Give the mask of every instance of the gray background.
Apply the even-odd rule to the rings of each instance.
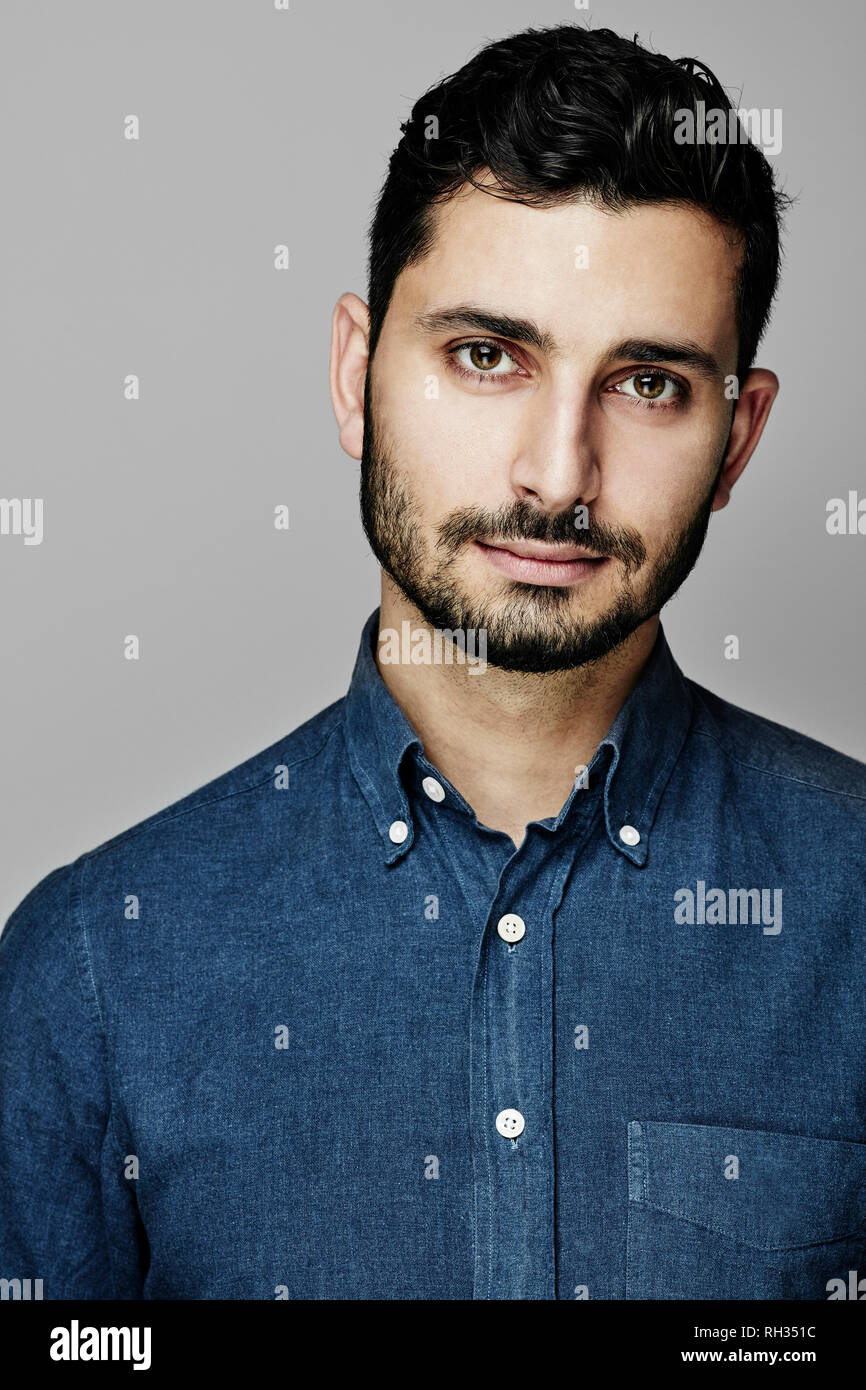
[[[357,466],[340,450],[326,387],[330,318],[335,298],[350,288],[365,298],[365,229],[390,154],[415,97],[491,38],[563,21],[608,26],[671,55],[702,57],[745,106],[783,108],[783,150],[774,162],[799,202],[790,217],[782,295],[758,361],[779,371],[783,386],[765,437],[725,511],[714,517],[700,565],[663,619],[675,654],[686,673],[731,700],[866,759],[860,583],[865,538],[826,535],[825,502],[863,485],[861,326],[863,276],[862,59],[866,26],[861,0],[737,0],[697,5],[694,0],[600,0],[587,15],[567,3],[292,0],[289,13],[273,11],[272,0],[4,1],[0,26],[3,162],[3,497],[44,497],[46,534],[40,547],[0,535],[2,792],[0,922],[37,879],[265,747],[345,691],[363,620],[378,602],[377,571],[357,521]],[[273,246],[290,245],[291,270],[272,269]],[[140,374],[141,400],[123,400],[123,377]],[[291,507],[290,532],[273,530],[274,505]],[[140,116],[141,141],[123,140],[123,117]],[[141,637],[141,661],[123,659],[125,634]],[[740,661],[723,660],[723,637],[740,636]]]

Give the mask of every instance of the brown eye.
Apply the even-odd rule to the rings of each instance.
[[[665,376],[658,373],[649,373],[635,376],[631,379],[635,382],[637,393],[645,399],[655,399],[663,393],[668,380]]]
[[[651,406],[658,404],[676,404],[684,394],[684,389],[675,379],[660,370],[650,369],[644,371],[634,372],[612,388],[617,394],[641,401]]]
[[[491,341],[478,339],[447,350],[447,355],[452,361],[454,370],[477,383],[488,380],[496,382],[524,376],[515,358],[504,348]]]
[[[481,371],[490,370],[499,365],[504,355],[502,349],[494,344],[482,343],[472,343],[468,348],[471,363],[476,369]]]

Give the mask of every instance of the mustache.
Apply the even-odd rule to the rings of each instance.
[[[632,528],[612,525],[588,515],[588,525],[575,526],[575,510],[546,515],[527,502],[517,501],[494,512],[472,507],[455,510],[439,527],[438,549],[452,557],[462,545],[472,540],[501,542],[510,540],[539,541],[555,544],[583,545],[598,555],[620,560],[628,573],[636,570],[646,561],[646,548],[639,533]]]

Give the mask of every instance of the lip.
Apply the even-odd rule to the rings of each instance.
[[[505,546],[475,540],[474,544],[490,563],[501,572],[518,581],[550,586],[568,586],[589,578],[608,562],[608,557],[596,556],[581,547],[551,544],[543,542],[510,542]]]

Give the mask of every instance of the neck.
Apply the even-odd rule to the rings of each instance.
[[[591,666],[540,675],[505,671],[488,664],[482,671],[467,663],[382,661],[383,647],[377,643],[377,666],[387,687],[421,739],[426,757],[462,795],[484,826],[507,833],[518,847],[530,822],[557,815],[567,799],[580,768],[588,766],[598,746],[639,677],[655,642],[659,623],[657,614],[637,628],[622,644]],[[411,633],[425,632],[432,643],[431,629],[388,577],[383,574],[380,628],[403,633],[402,623],[409,622]]]

